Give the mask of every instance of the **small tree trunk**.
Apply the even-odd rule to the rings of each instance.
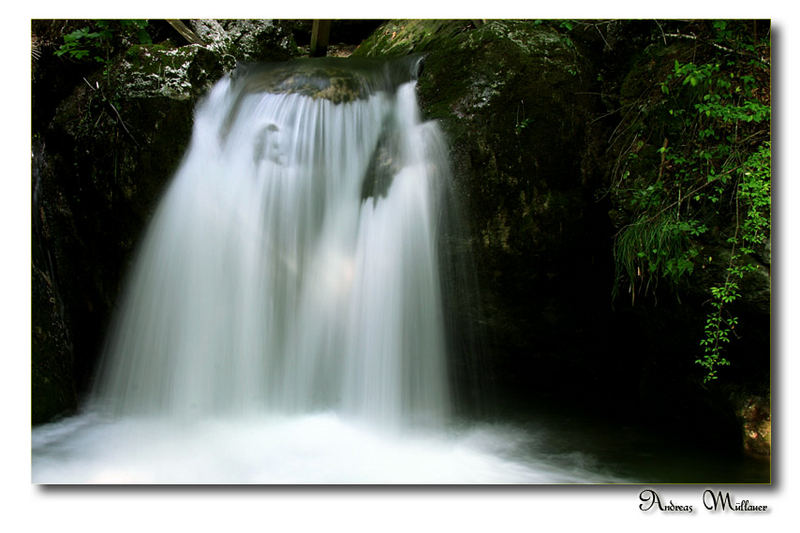
[[[310,47],[310,55],[313,57],[318,57],[325,56],[327,52],[327,47],[329,43],[331,20],[313,20]]]

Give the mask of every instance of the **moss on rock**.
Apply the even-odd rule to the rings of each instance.
[[[354,52],[354,56],[379,57],[420,54],[424,57],[424,67],[418,81],[418,94],[425,118],[438,120],[449,139],[457,192],[467,206],[487,310],[490,327],[518,357],[529,356],[533,338],[542,324],[529,322],[531,315],[520,310],[530,306],[559,309],[551,300],[580,290],[581,282],[592,283],[592,275],[577,282],[564,267],[565,262],[590,263],[596,246],[586,242],[593,234],[585,230],[592,211],[591,196],[584,184],[595,177],[584,170],[585,126],[594,108],[585,94],[593,77],[591,67],[568,37],[550,25],[521,20],[494,20],[478,26],[469,21],[404,20],[386,22]]]
[[[238,62],[284,61],[300,54],[292,33],[292,25],[285,21],[258,19],[237,20],[233,19],[194,19],[189,21],[190,26],[206,44],[209,50],[219,57],[226,70],[232,70]]]

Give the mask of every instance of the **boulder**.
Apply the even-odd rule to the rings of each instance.
[[[770,403],[768,399],[760,396],[749,395],[734,400],[737,405],[737,415],[741,423],[743,447],[745,453],[754,458],[770,460],[771,456],[771,414]]]
[[[603,253],[608,246],[607,219],[592,198],[592,185],[599,177],[586,162],[588,125],[597,103],[587,94],[595,75],[592,67],[569,36],[551,25],[525,21],[489,21],[483,24],[466,21],[387,21],[354,52],[354,56],[383,57],[417,54],[425,61],[418,83],[418,93],[424,117],[438,121],[448,137],[456,194],[466,211],[469,239],[475,253],[483,312],[466,318],[472,327],[488,332],[489,351],[500,380],[528,382],[525,373],[544,369],[556,357],[561,365],[573,355],[583,357],[582,344],[591,345],[591,308],[580,303],[587,296],[596,294],[605,270]],[[571,338],[571,346],[558,345],[559,336]],[[457,304],[457,313],[471,313]]]
[[[299,52],[292,33],[292,25],[285,21],[258,19],[236,20],[194,19],[189,21],[189,25],[193,30],[221,60],[226,70],[232,70],[238,62],[250,63],[264,61],[283,61],[297,56]]]

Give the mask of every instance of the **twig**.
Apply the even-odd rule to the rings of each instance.
[[[666,150],[668,146],[668,140],[669,139],[665,138],[662,146],[661,153],[661,160],[659,168],[658,179],[660,181],[663,175],[663,170],[665,165],[666,155]],[[680,202],[680,196],[678,201]]]
[[[621,118],[619,123],[609,137],[608,142],[609,145],[608,150],[616,143],[615,137],[617,137],[617,132],[622,125],[631,113],[629,112]],[[635,124],[635,123],[642,111],[641,105],[640,106],[635,117],[630,122],[619,134],[620,135],[626,131]],[[640,96],[627,105],[631,107],[642,102],[645,95],[649,89],[644,89]],[[618,109],[621,110],[626,106],[623,106]]]
[[[743,139],[734,141],[737,144],[742,144],[759,135],[764,134],[770,132],[767,130],[760,130],[756,132]]]
[[[687,39],[697,41],[701,40],[695,35],[693,34],[668,33],[664,35],[675,38]],[[732,53],[737,53],[736,51],[730,48],[721,45],[717,43],[707,42],[707,43],[721,50]]]
[[[768,65],[770,63],[758,54],[750,54],[743,52],[709,41],[701,41],[723,51],[730,53],[733,53],[747,57],[751,57],[754,55],[763,63]],[[689,39],[698,42],[702,40],[693,34],[666,33],[665,36],[683,39]]]
[[[633,106],[636,102],[626,104],[618,108],[598,116],[591,120],[588,124],[592,124],[607,117],[615,114],[623,110],[627,107]],[[603,95],[600,93],[575,93],[578,94],[597,94],[601,96]]]
[[[120,114],[114,105],[105,96],[102,90],[99,86],[99,83],[97,82],[94,88],[89,81],[83,76],[83,80],[92,91],[99,91],[101,97],[106,104],[108,104],[115,114],[118,121],[124,130],[128,135],[137,147],[140,146],[133,135],[128,129],[125,123]]]
[[[658,21],[659,20],[654,19],[654,20],[658,27],[661,32],[663,40],[665,45],[667,45],[666,35],[665,35],[662,27]]]
[[[597,24],[592,24],[592,25],[598,33],[603,41],[604,41],[606,47],[610,50],[613,48],[611,46],[605,38],[602,33],[597,26]]]
[[[106,100],[109,105],[116,115],[119,122],[125,131],[130,137],[137,146],[141,146],[139,144],[128,129],[124,121],[117,110],[115,106],[111,102]]]

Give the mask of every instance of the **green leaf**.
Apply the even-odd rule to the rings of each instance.
[[[140,44],[152,44],[152,39],[147,31],[143,29],[141,29],[137,32],[137,36],[139,40]]]

